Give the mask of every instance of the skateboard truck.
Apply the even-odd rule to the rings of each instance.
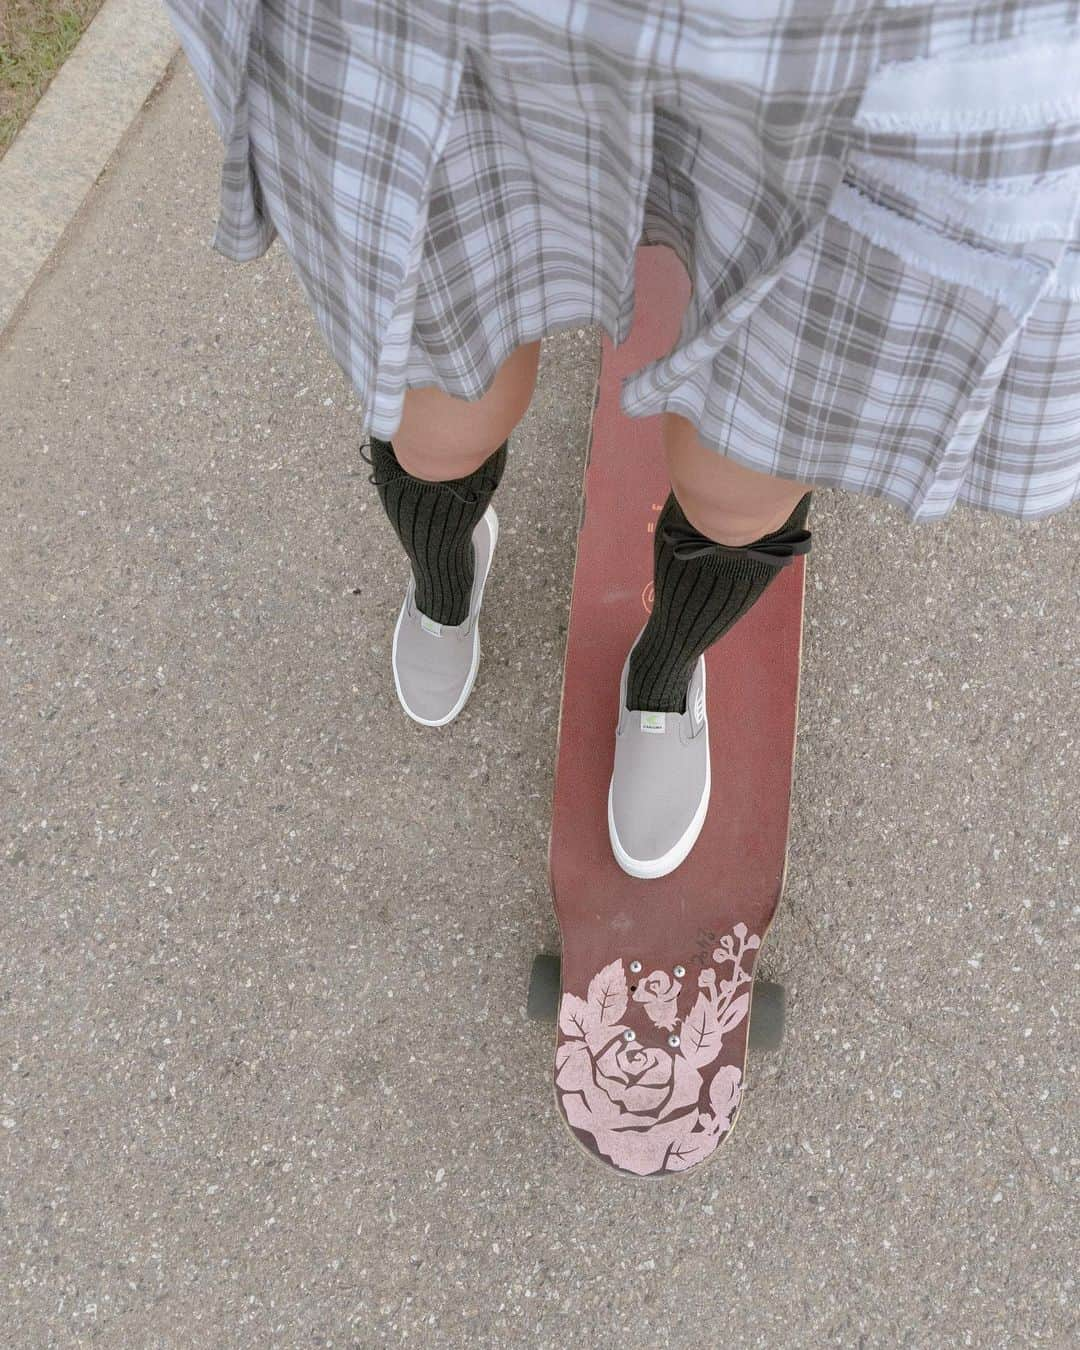
[[[786,990],[783,984],[759,976],[754,979],[752,1009],[748,1037],[749,1048],[756,1053],[766,1053],[779,1049],[784,1035],[786,1016]],[[557,954],[539,953],[534,958],[531,968],[526,1011],[528,1019],[543,1022],[554,1022],[557,1016],[561,990],[560,958]],[[672,973],[677,977],[684,968],[677,965]],[[633,966],[641,963],[631,962],[630,967],[633,974]]]

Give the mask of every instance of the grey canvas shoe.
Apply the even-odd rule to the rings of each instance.
[[[443,726],[457,717],[468,699],[476,677],[480,654],[478,621],[484,590],[498,536],[498,521],[494,509],[489,506],[473,531],[475,565],[469,615],[460,625],[440,625],[420,613],[415,604],[415,582],[411,577],[394,632],[392,662],[395,684],[400,703],[409,717],[425,726]]]
[[[668,874],[685,860],[697,840],[705,820],[712,785],[706,708],[704,656],[698,659],[690,684],[684,714],[630,710],[626,706],[629,655],[622,671],[614,763],[608,798],[609,835],[615,858],[624,871],[637,878],[654,879]]]

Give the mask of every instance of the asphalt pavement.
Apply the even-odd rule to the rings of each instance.
[[[556,938],[545,863],[560,681],[580,483],[600,346],[593,328],[546,341],[539,389],[500,489],[501,551],[485,597],[485,659],[472,701],[455,725],[433,734],[401,716],[388,651],[406,569],[357,452],[357,402],[324,350],[282,250],[239,268],[209,250],[220,152],[190,73],[182,63],[146,109],[0,345],[0,1046],[0,1263],[5,1344],[17,1347],[521,1346],[536,1347],[1066,1346],[1076,1340],[1077,793],[1080,728],[1080,518],[1076,510],[1032,525],[960,509],[940,526],[915,526],[882,501],[817,493],[787,895],[762,961],[789,988],[789,1033],[780,1053],[754,1061],[739,1128],[711,1165],[670,1183],[626,1184],[590,1162],[561,1129],[550,1089],[551,1031],[524,1018],[529,962]]]

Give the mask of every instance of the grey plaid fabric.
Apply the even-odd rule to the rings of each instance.
[[[910,0],[166,0],[226,143],[216,247],[237,261],[257,256],[280,234],[331,349],[361,397],[364,432],[392,437],[407,387],[431,383],[460,398],[479,398],[515,346],[574,325],[597,323],[618,343],[632,324],[635,250],[640,243],[670,245],[686,266],[694,287],[675,348],[625,381],[622,406],[635,417],[671,410],[691,419],[706,445],[751,467],[797,480],[885,496],[919,521],[942,518],[956,502],[1030,518],[1065,508],[1080,487],[1080,0],[914,3]]]

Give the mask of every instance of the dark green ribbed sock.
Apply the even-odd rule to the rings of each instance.
[[[468,617],[474,571],[473,530],[483,515],[502,476],[507,456],[507,441],[467,477],[437,482],[418,479],[407,473],[398,462],[391,442],[371,438],[372,483],[378,488],[380,500],[409,557],[416,586],[416,605],[420,612],[439,624],[458,625]]]
[[[810,548],[810,532],[805,528],[812,494],[806,493],[782,527],[743,547],[721,545],[699,533],[688,521],[671,493],[657,522],[654,543],[654,601],[650,618],[630,658],[626,705],[631,710],[684,712],[687,688],[698,657],[756,602],[779,569]]]

